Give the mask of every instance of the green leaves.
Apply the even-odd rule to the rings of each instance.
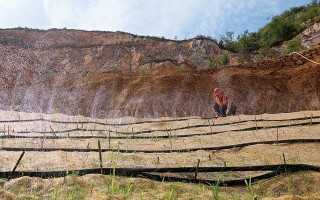
[[[236,40],[234,36],[234,32],[228,30],[224,36],[220,36],[219,45],[230,51],[238,53],[245,55],[249,53],[253,53],[258,52],[262,55],[267,55],[269,51],[267,50],[274,45],[291,38],[306,28],[320,21],[320,2],[314,1],[309,4],[305,6],[297,7],[289,9],[291,10],[286,11],[280,15],[273,16],[270,22],[256,32],[251,33],[247,30],[242,34],[237,36]],[[297,51],[302,49],[298,41],[292,41],[288,46],[287,53],[294,50]]]
[[[302,44],[302,42],[301,38],[296,38],[294,39],[289,41],[287,45],[287,48],[285,53],[288,54],[292,53],[293,52],[297,52],[303,50],[304,48]]]

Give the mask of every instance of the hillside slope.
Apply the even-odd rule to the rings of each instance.
[[[225,89],[226,93],[233,97],[238,107],[238,113],[246,114],[267,112],[272,113],[316,109],[320,109],[320,67],[296,55],[291,55],[272,60],[243,65],[207,68],[205,61],[224,53],[217,44],[209,40],[197,40],[173,41],[147,37],[141,37],[119,32],[95,32],[68,30],[55,30],[41,31],[24,29],[0,30],[0,96],[1,102],[0,109],[12,109],[32,112],[60,112],[73,115],[78,114],[95,117],[120,117],[124,116],[143,117],[147,116],[152,117],[170,116],[177,117],[190,116],[194,115],[208,117],[213,115],[211,93],[214,87],[220,86]],[[320,45],[301,53],[315,61],[320,62]],[[199,58],[199,51],[203,56]]]

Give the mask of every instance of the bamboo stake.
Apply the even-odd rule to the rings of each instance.
[[[101,174],[103,174],[102,164],[102,160],[101,147],[100,140],[98,140],[99,156],[100,162],[100,166]]]
[[[170,128],[170,137],[169,135],[170,143],[170,152],[172,152],[172,139],[171,126]]]
[[[213,133],[212,127],[209,120],[208,118],[208,122],[212,135]]]
[[[209,158],[210,162],[212,159],[211,158],[211,154],[209,154]]]
[[[109,128],[108,137],[109,151],[111,148],[111,141],[110,134],[110,130]]]
[[[197,180],[198,171],[200,163],[200,159],[198,159],[198,161],[195,173],[195,180]]]
[[[11,173],[11,175],[13,175],[20,162],[23,157],[25,153],[25,151],[23,151],[18,160]]]
[[[133,139],[135,137],[134,134],[134,130],[132,126],[132,135]]]
[[[56,134],[52,127],[50,126],[49,126],[53,133],[55,137],[56,135]]]
[[[278,127],[277,130],[277,143],[278,145],[279,136]]]
[[[311,127],[312,123],[313,114],[311,114],[310,121],[310,125]]]
[[[284,163],[285,165],[286,163],[285,154],[283,153],[282,152]]]
[[[255,125],[257,131],[257,124],[256,115],[255,117]]]

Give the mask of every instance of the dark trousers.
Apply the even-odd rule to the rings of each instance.
[[[226,116],[227,106],[227,105],[220,106],[216,103],[215,102],[214,107],[215,113],[216,111],[219,115],[220,116],[226,117],[224,116]],[[230,115],[235,115],[236,113],[236,107],[232,102],[230,109]]]

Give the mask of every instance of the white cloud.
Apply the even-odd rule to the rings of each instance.
[[[41,0],[33,0],[29,1],[17,0],[0,0],[0,27],[3,28],[11,28],[20,26],[23,27],[27,26],[30,27],[36,28],[42,26],[46,23],[45,19],[43,15],[44,15],[42,8],[42,4]]]
[[[293,2],[285,0],[249,0],[245,1],[231,0],[226,1],[218,0],[81,0],[17,0],[0,0],[0,27],[9,27],[24,26],[35,28],[70,28],[90,30],[116,31],[118,30],[143,35],[164,36],[168,38],[174,38],[175,34],[180,39],[192,37],[198,34],[210,35],[217,38],[227,30],[231,30],[240,33],[247,29],[254,31],[265,24],[269,15],[281,12],[293,5],[297,6],[297,2]],[[306,0],[298,2],[302,5],[307,3]]]

